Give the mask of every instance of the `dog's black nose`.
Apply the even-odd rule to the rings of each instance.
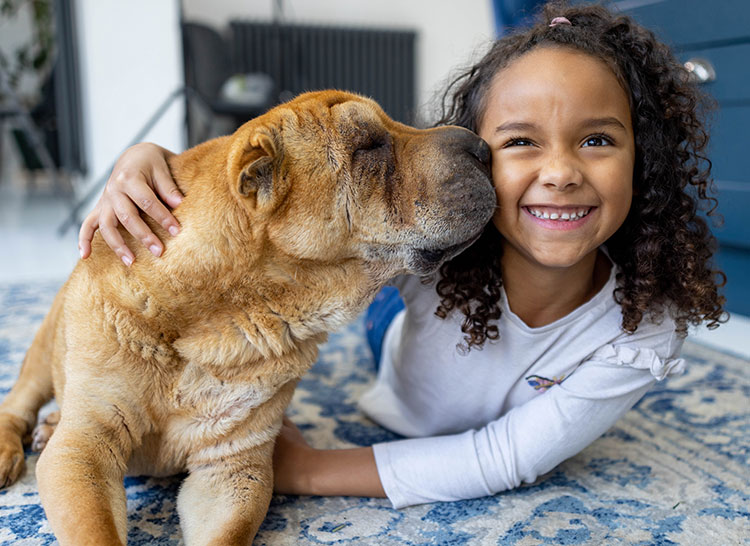
[[[446,134],[447,143],[461,151],[468,153],[480,162],[484,166],[489,170],[491,159],[491,151],[489,145],[481,138],[469,130],[457,127],[446,128],[448,132]]]
[[[483,164],[489,168],[491,161],[491,150],[488,144],[481,137],[476,137],[476,140],[474,144],[473,148],[466,150]]]

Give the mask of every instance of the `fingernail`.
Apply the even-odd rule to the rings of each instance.
[[[153,255],[157,257],[161,255],[161,249],[159,246],[155,245],[151,245],[149,248],[149,249]]]
[[[79,253],[81,258],[83,259],[84,255],[84,253],[83,249],[79,246]]]
[[[133,261],[129,256],[125,255],[121,257],[123,262],[128,267],[132,265]]]
[[[176,236],[179,232],[179,228],[173,225],[168,228],[169,233],[173,236]]]

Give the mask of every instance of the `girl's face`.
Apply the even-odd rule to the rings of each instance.
[[[496,75],[489,91],[479,133],[492,148],[492,172],[499,205],[492,221],[504,238],[504,260],[520,258],[536,267],[553,268],[568,268],[595,257],[596,251],[624,222],[631,205],[635,148],[628,97],[609,67],[600,59],[569,49],[540,47],[518,58]]]

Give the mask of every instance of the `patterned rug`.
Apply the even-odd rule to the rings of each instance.
[[[395,511],[385,499],[275,496],[255,545],[361,544],[368,545],[534,545],[538,544],[645,545],[682,544],[699,546],[750,544],[750,363],[687,341],[683,354],[689,364],[687,374],[660,384],[605,435],[588,448],[535,483],[491,497],[462,502],[429,504]],[[371,444],[396,437],[363,418],[355,403],[374,378],[373,364],[365,344],[362,321],[358,321],[330,338],[313,370],[301,381],[289,413],[313,445],[324,448]],[[22,358],[59,285],[44,284],[0,286],[0,398],[15,381]],[[156,479],[141,477],[126,479],[129,522],[129,545],[176,545],[183,544],[174,505],[181,478]],[[0,545],[46,545],[55,543],[39,501],[34,474],[36,454],[27,452],[27,471],[18,483],[0,492]]]

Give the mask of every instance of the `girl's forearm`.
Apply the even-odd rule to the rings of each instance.
[[[309,490],[297,492],[299,494],[305,494],[327,496],[353,496],[382,497],[386,496],[378,474],[373,451],[371,447],[328,450],[312,450],[304,462],[306,478],[302,487]]]

